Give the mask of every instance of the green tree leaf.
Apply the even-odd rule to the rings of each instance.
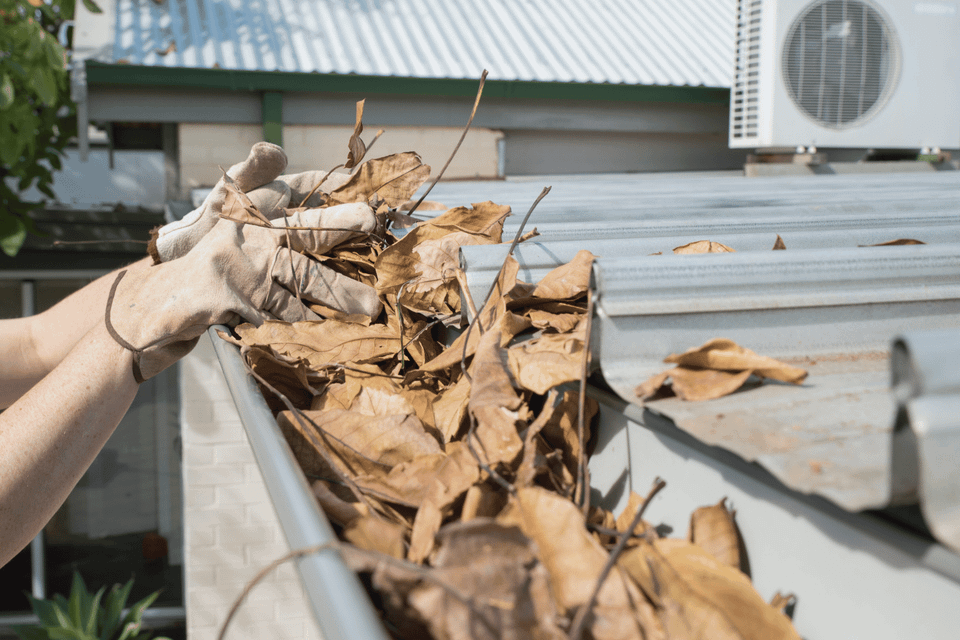
[[[15,92],[13,84],[8,74],[4,73],[0,78],[0,109],[5,109],[14,103]]]
[[[92,0],[83,0],[84,7],[90,12],[95,14],[102,13],[101,8]]]
[[[4,216],[0,216],[0,248],[8,256],[12,257],[16,256],[23,244],[26,238],[26,227],[21,219],[8,214]],[[50,611],[51,614],[56,615],[56,611]]]

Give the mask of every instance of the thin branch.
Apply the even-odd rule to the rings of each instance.
[[[229,625],[242,603],[255,586],[276,568],[290,560],[317,553],[325,549],[333,549],[339,546],[339,541],[331,541],[326,543],[309,547],[294,550],[275,560],[259,571],[245,586],[234,602],[221,626],[217,639],[223,640]]]
[[[100,240],[92,240],[76,241],[56,240],[52,242],[53,246],[75,245],[94,244],[109,244],[126,243],[147,244],[150,242],[146,240],[124,239],[104,239]]]
[[[478,108],[488,71],[485,69],[481,75],[478,90],[473,108],[470,116],[462,134],[452,153],[445,164],[436,177],[421,197],[407,213],[412,216],[413,214],[441,178],[458,151],[469,130]]]
[[[338,169],[345,166],[341,164],[336,166],[330,170],[325,175],[302,200],[299,207],[305,206],[305,204],[314,194],[332,173]]]
[[[654,482],[653,486],[638,509],[628,529],[622,533],[618,542],[611,552],[609,557],[598,578],[591,596],[584,605],[577,612],[572,624],[572,630],[569,636],[570,640],[580,640],[586,625],[587,618],[591,611],[601,588],[607,577],[626,547],[632,533],[639,524],[646,509],[655,495],[666,486],[666,482],[658,477]]]

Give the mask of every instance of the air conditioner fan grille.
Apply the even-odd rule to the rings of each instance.
[[[854,126],[880,109],[892,92],[899,75],[900,55],[896,37],[886,18],[870,4],[861,0],[821,0],[810,5],[792,24],[784,42],[782,72],[787,88],[796,105],[809,117],[821,125],[834,128]]]

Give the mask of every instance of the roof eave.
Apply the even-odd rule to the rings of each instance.
[[[86,60],[87,82],[89,86],[163,86],[194,89],[212,89],[246,91],[310,92],[453,96],[472,96],[476,94],[478,80],[472,79],[354,75],[148,66],[113,64]],[[623,102],[657,102],[710,104],[729,103],[729,89],[714,87],[643,85],[505,80],[486,80],[483,95],[488,98],[608,101]]]

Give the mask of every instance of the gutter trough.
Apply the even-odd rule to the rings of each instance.
[[[960,472],[960,264],[960,175],[956,173],[778,178],[606,176],[567,178],[542,203],[529,223],[544,235],[517,248],[522,278],[532,282],[585,247],[596,254],[592,284],[596,298],[591,347],[603,379],[588,390],[601,406],[598,442],[590,464],[593,499],[608,509],[622,509],[631,490],[644,494],[656,476],[665,477],[669,487],[651,502],[648,518],[682,536],[694,509],[728,497],[747,548],[752,582],[766,599],[778,591],[797,594],[794,623],[801,636],[817,640],[928,638],[955,638],[960,621]],[[245,370],[237,348],[210,333],[291,548],[323,544],[334,535],[254,382]],[[670,367],[662,359],[716,337],[727,337],[752,350],[808,369],[809,377],[798,386],[752,380],[732,395],[696,404],[669,397],[640,403],[633,389],[650,376]],[[314,612],[326,638],[387,638],[370,599],[336,551],[326,550],[297,561]],[[491,200],[524,212],[539,192],[541,182],[519,181],[438,184],[430,198],[453,205]],[[484,293],[506,253],[506,246],[464,247],[460,257],[470,288]],[[738,253],[671,256],[672,247],[704,238],[733,246]],[[929,245],[861,248],[857,245],[914,236]],[[781,234],[789,250],[770,251],[776,234]]]

